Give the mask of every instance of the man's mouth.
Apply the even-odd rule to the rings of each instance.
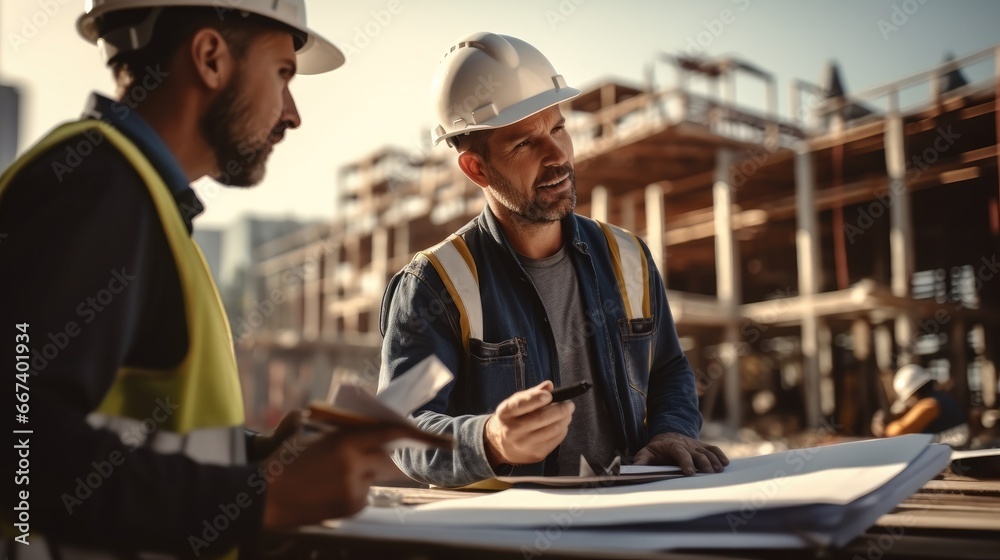
[[[559,176],[552,180],[547,181],[538,185],[536,188],[541,189],[553,189],[562,186],[564,182],[566,182],[570,176],[569,172]]]

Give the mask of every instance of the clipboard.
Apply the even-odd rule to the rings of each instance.
[[[455,441],[452,436],[435,434],[422,430],[402,417],[397,421],[371,416],[366,416],[342,409],[335,408],[328,404],[320,402],[309,403],[306,420],[307,425],[321,431],[341,428],[352,429],[370,429],[394,427],[402,428],[406,433],[406,438],[425,444],[432,447],[454,449]]]

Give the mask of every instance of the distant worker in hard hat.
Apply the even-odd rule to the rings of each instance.
[[[574,214],[576,195],[574,151],[560,104],[579,95],[539,50],[519,38],[480,32],[451,45],[434,77],[431,89],[437,123],[432,139],[457,149],[460,169],[483,190],[487,202],[481,214],[438,245],[420,253],[389,282],[383,303],[380,327],[384,335],[380,387],[432,353],[437,355],[457,377],[414,417],[425,430],[456,434],[460,447],[455,453],[414,449],[396,451],[392,458],[412,478],[437,485],[463,486],[501,475],[578,475],[582,459],[590,470],[606,469],[618,457],[635,462],[680,465],[685,474],[720,472],[729,461],[721,450],[698,440],[701,423],[693,372],[681,350],[660,274],[644,241],[623,229]],[[553,404],[553,388],[591,382],[594,388],[568,401]]]
[[[294,413],[273,434],[246,434],[243,404],[229,326],[208,268],[192,236],[192,219],[204,209],[189,183],[206,175],[225,185],[244,187],[260,182],[272,148],[301,121],[288,85],[296,73],[317,74],[335,69],[345,61],[341,51],[307,27],[304,0],[88,0],[77,29],[88,42],[97,44],[117,83],[117,98],[91,95],[82,118],[56,128],[0,175],[0,279],[0,305],[9,370],[17,365],[17,430],[14,440],[24,468],[9,477],[3,505],[5,558],[217,557],[255,540],[262,529],[308,523],[355,512],[362,507],[379,462],[392,467],[383,444],[402,435],[395,430],[372,430],[301,437]]]
[[[872,426],[873,434],[880,437],[919,433],[935,434],[935,440],[956,447],[962,447],[968,444],[970,433],[966,415],[958,402],[946,392],[940,389],[936,380],[926,369],[915,364],[908,364],[899,369],[894,377],[893,387],[898,399],[892,404],[889,414],[889,423],[885,424],[886,416],[884,411],[878,411],[873,419]]]

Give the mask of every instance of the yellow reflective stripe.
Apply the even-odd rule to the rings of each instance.
[[[605,235],[612,258],[612,264],[618,283],[624,308],[629,319],[634,318],[628,294],[627,285],[624,279],[621,260],[618,243],[615,235],[608,224],[599,221],[598,223]]]
[[[434,249],[421,251],[417,254],[424,256],[433,266],[442,280],[452,299],[455,303],[459,313],[462,341],[467,354],[469,349],[470,328],[465,308],[461,296],[452,283],[447,271],[438,258],[434,253]]]
[[[483,317],[481,295],[479,290],[478,271],[470,251],[462,238],[456,234],[452,234],[448,239],[429,249],[421,252],[432,264],[444,283],[458,309],[463,340],[463,344],[468,352],[470,338],[483,339]]]
[[[453,286],[457,291],[465,309],[465,314],[469,329],[469,338],[483,339],[483,327],[482,306],[478,280],[462,255],[455,242],[457,238],[453,236],[435,248],[431,250],[444,268]]]
[[[609,226],[617,241],[622,277],[625,282],[628,298],[628,304],[631,310],[631,318],[646,317],[643,301],[647,297],[648,289],[648,276],[645,272],[647,267],[642,249],[634,235],[624,229],[613,226]]]
[[[642,308],[643,318],[649,318],[653,315],[651,313],[650,290],[648,262],[644,251],[643,251],[638,239],[634,234],[630,234],[637,248],[641,261],[642,284],[643,288]]]

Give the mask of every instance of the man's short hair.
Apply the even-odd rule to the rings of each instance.
[[[112,70],[119,94],[124,96],[141,81],[143,75],[158,66],[166,67],[176,53],[180,45],[192,37],[196,31],[207,27],[217,30],[224,38],[233,54],[239,59],[243,58],[253,41],[263,32],[277,30],[286,31],[293,34],[296,49],[300,48],[306,38],[291,28],[273,20],[253,14],[242,14],[235,10],[220,10],[204,7],[173,7],[164,9],[155,22],[151,38],[148,44],[139,49],[119,52],[108,63]],[[124,26],[137,24],[150,16],[153,8],[140,8],[113,12],[102,17],[98,23],[101,33]]]
[[[470,151],[479,155],[486,160],[489,156],[488,141],[495,131],[491,130],[481,130],[459,135],[449,138],[452,145],[459,153]]]

